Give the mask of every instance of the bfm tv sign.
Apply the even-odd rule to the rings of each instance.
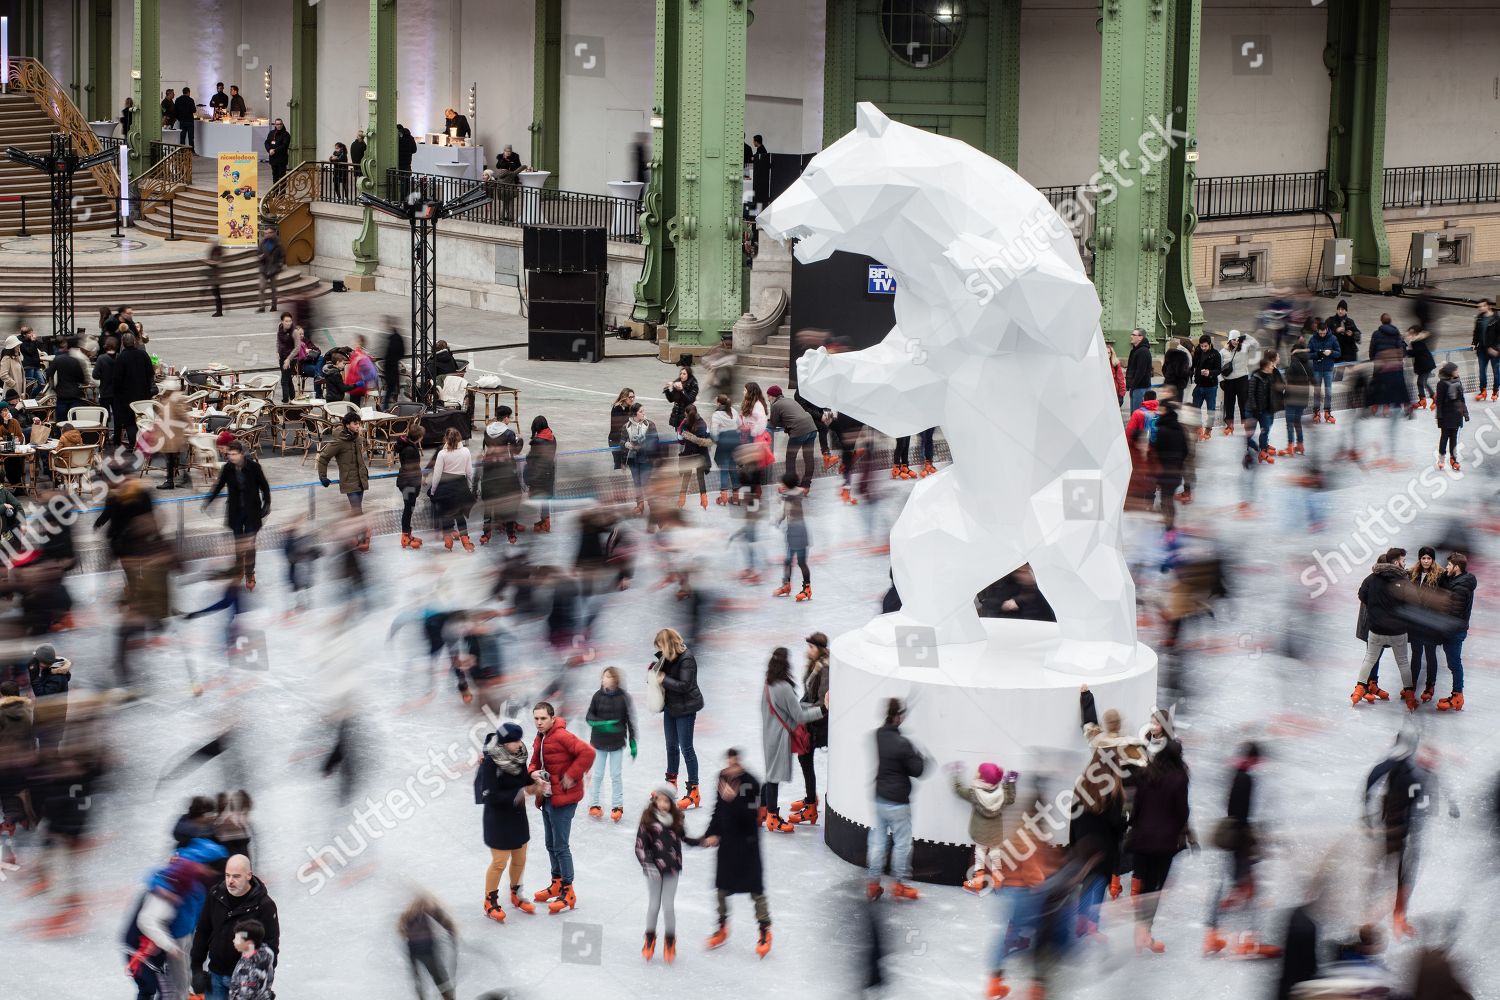
[[[868,265],[867,294],[874,294],[895,295],[897,288],[896,276],[886,265]]]

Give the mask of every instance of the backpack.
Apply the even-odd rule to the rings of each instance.
[[[1157,439],[1157,424],[1159,413],[1142,408],[1141,412],[1143,413],[1144,421],[1143,429],[1148,438],[1148,442],[1151,446],[1155,446]]]

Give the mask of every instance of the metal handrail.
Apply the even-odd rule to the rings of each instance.
[[[1388,167],[1382,171],[1383,207],[1388,209],[1445,205],[1491,203],[1500,201],[1500,163],[1475,163],[1471,164],[1403,167]]]
[[[176,193],[190,186],[192,181],[193,154],[190,146],[153,143],[153,155],[156,145],[166,146],[167,154],[132,182],[133,193],[139,201],[164,200],[170,201]]]
[[[318,199],[324,187],[321,168],[334,165],[313,161],[304,161],[289,171],[263,192],[260,204],[260,221],[262,225],[276,225],[288,217],[297,208]]]
[[[71,139],[74,150],[84,156],[100,152],[105,148],[82,114],[42,63],[30,56],[11,56],[5,69],[8,85],[18,91],[28,93],[39,107],[49,115],[63,133]],[[107,196],[117,197],[121,188],[116,166],[112,163],[106,163],[92,169],[92,174],[101,191]]]
[[[386,198],[399,201],[416,186],[441,201],[449,201],[482,184],[490,193],[490,199],[476,208],[454,218],[480,224],[519,227],[535,224],[604,227],[613,242],[641,243],[639,219],[642,208],[640,201],[600,195],[547,188],[535,188],[509,182],[485,181],[389,169],[386,173]]]

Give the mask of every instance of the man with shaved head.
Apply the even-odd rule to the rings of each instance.
[[[235,945],[235,927],[245,920],[257,920],[265,929],[264,943],[279,960],[281,949],[277,909],[264,884],[252,874],[250,861],[245,855],[234,855],[227,860],[223,880],[211,886],[193,940],[190,956],[193,995],[227,1000],[230,979],[240,955]]]

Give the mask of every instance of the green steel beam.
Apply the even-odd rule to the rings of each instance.
[[[533,169],[551,171],[548,186],[557,186],[560,161],[561,73],[562,55],[562,0],[535,0],[534,102],[533,119],[529,127],[532,136],[530,165]]]
[[[858,11],[858,0],[827,0],[825,25],[824,90],[824,125],[823,146],[828,146],[854,129],[856,112],[856,86]]]
[[[90,0],[88,84],[84,87],[89,96],[87,114],[91,120],[105,120],[118,117],[118,110],[113,106],[112,95],[113,40],[112,19],[112,0]]]
[[[86,103],[83,99],[83,6],[84,0],[72,0],[70,12],[71,48],[69,87],[74,106],[86,112]]]
[[[160,140],[161,115],[158,109],[162,98],[160,62],[161,51],[160,0],[134,0],[132,94],[137,112],[133,119],[128,142],[130,150],[130,168],[132,176],[139,177],[150,165],[151,142]]]
[[[396,165],[397,0],[369,0],[369,42],[367,149],[362,161],[358,189],[361,194],[390,194],[384,191],[384,172]],[[378,232],[372,209],[366,207],[363,212],[362,227],[353,244],[354,274],[359,286],[367,290],[373,287],[373,276],[379,264]]]
[[[1168,160],[1168,218],[1172,240],[1168,250],[1162,307],[1159,311],[1159,324],[1172,336],[1185,337],[1194,342],[1202,332],[1204,321],[1202,308],[1197,295],[1192,268],[1192,236],[1197,224],[1194,196],[1197,156],[1196,115],[1198,95],[1201,27],[1201,0],[1176,0],[1176,26],[1172,46],[1170,103],[1173,110],[1172,126],[1184,134],[1173,142]]]
[[[319,145],[317,141],[317,59],[318,5],[310,5],[304,0],[290,0],[292,7],[292,76],[288,123],[291,139],[289,161],[293,165],[306,161],[319,160]]]
[[[1153,162],[1166,146],[1160,132],[1173,120],[1171,61],[1177,29],[1176,0],[1103,0],[1100,27],[1102,35],[1102,94],[1099,139],[1101,166],[1095,239],[1095,283],[1102,305],[1101,324],[1106,338],[1123,350],[1133,327],[1143,328],[1152,342],[1159,345],[1169,330],[1161,323],[1160,309],[1172,229],[1168,208],[1171,190],[1167,158]]]
[[[1014,169],[1018,169],[1021,0],[990,0],[987,22],[987,48],[985,152]]]
[[[1363,289],[1386,292],[1391,288],[1390,254],[1383,214],[1383,172],[1389,32],[1389,0],[1330,0],[1328,11],[1328,40],[1323,57],[1332,81],[1327,166],[1330,211],[1340,212],[1345,236],[1353,240],[1353,283]]]
[[[676,147],[678,117],[666,113],[666,108],[673,107],[678,89],[679,65],[673,53],[677,52],[680,21],[680,6],[677,0],[656,0],[655,49],[654,61],[655,79],[654,102],[652,109],[652,158],[649,164],[650,177],[643,201],[640,228],[645,255],[641,279],[634,285],[635,305],[632,316],[635,321],[656,324],[667,323],[675,307],[674,283],[676,275],[675,246],[667,229],[668,221],[676,215],[676,157],[667,153]]]
[[[729,335],[741,312],[744,277],[743,160],[747,27],[750,19],[749,0],[674,0],[679,6],[678,50],[668,56],[679,61],[678,100],[667,105],[677,113],[679,133],[668,154],[676,157],[677,212],[667,225],[676,248],[674,288],[677,306],[669,318],[671,344],[685,346],[713,346]]]

